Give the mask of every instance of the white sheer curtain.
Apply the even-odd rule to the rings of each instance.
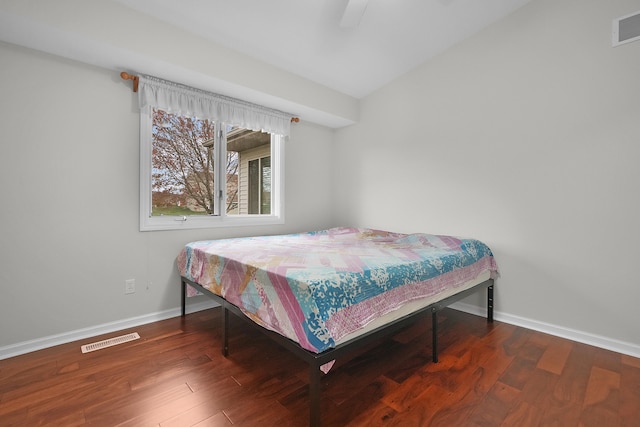
[[[146,75],[140,75],[138,92],[140,109],[144,109],[148,107],[157,108],[170,112],[212,119],[216,121],[252,130],[268,132],[285,136],[289,136],[292,115],[255,104],[209,92]]]

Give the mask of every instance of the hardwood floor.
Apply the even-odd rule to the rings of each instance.
[[[439,316],[440,362],[431,363],[430,316],[348,361],[338,361],[329,374],[323,377],[323,426],[640,426],[640,359],[585,345],[503,323],[488,324],[485,319],[446,308]],[[308,419],[308,366],[232,315],[229,358],[221,355],[220,308],[142,326],[117,333],[56,347],[0,361],[0,426],[58,425],[63,426],[306,426]],[[85,354],[80,352],[80,345],[135,331],[140,334],[141,339]]]

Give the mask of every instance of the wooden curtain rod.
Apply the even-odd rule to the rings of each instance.
[[[132,80],[133,82],[133,92],[138,92],[139,76],[133,75],[124,71],[120,73],[121,78],[125,80]],[[291,120],[292,123],[297,123],[301,120],[297,117],[292,117]]]

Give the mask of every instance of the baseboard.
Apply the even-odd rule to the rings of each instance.
[[[59,345],[96,336],[126,329],[179,316],[181,315],[181,308],[175,308],[167,310],[136,317],[121,320],[78,330],[14,344],[8,346],[0,347],[0,360]],[[215,301],[211,300],[191,304],[187,304],[186,313],[192,313],[208,309],[219,305]]]
[[[640,358],[640,346],[638,345],[580,331],[550,324],[505,313],[494,311],[494,319],[503,322],[567,339],[620,353],[638,358]],[[449,307],[461,311],[480,316],[486,316],[486,309],[474,305],[461,302],[456,302]]]
[[[181,308],[177,308],[122,320],[51,336],[19,343],[0,348],[0,360],[5,359],[50,347],[146,324],[167,319],[181,315]],[[634,357],[640,358],[640,346],[633,344],[579,331],[496,311],[493,316],[495,320],[534,330],[556,336],[624,354]],[[479,316],[486,316],[486,310],[475,305],[457,302],[449,306],[454,309]],[[214,301],[205,301],[187,305],[187,313],[192,313],[218,306]]]

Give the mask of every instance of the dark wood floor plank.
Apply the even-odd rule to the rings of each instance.
[[[324,426],[551,426],[637,426],[640,418],[640,359],[498,322],[490,324],[482,318],[446,308],[439,316],[440,363],[431,362],[431,316],[337,363],[321,381]],[[230,355],[226,358],[221,355],[220,308],[141,326],[0,361],[0,426],[62,425],[67,426],[149,426],[300,427],[308,425],[308,366],[240,319],[230,321]],[[80,353],[80,345],[136,331],[141,339],[86,354]]]
[[[109,400],[91,405],[85,410],[85,414],[87,421],[90,425],[123,425],[127,423],[131,423],[140,425],[144,424],[149,425],[157,424],[168,417],[164,411],[167,406],[171,406],[175,401],[180,399],[193,393],[185,383],[168,389],[153,390],[149,390],[144,393],[137,393],[133,392],[127,395],[121,396],[116,396]],[[155,421],[158,412],[160,414],[159,419]]]
[[[566,365],[562,373],[559,377],[558,382],[554,390],[554,396],[561,401],[568,401],[581,404],[584,400],[586,389],[590,376],[594,358],[595,348],[581,343],[573,343],[571,351],[567,359]]]
[[[0,406],[0,417],[3,417],[6,413],[21,409],[28,409],[34,406],[43,407],[54,407],[64,402],[74,400],[76,396],[81,395],[95,389],[95,383],[89,379],[82,377],[61,377],[59,378],[48,378],[40,383],[31,382],[24,390],[20,388],[15,389],[10,392],[3,394],[2,403]]]
[[[351,427],[377,427],[388,426],[397,413],[396,411],[381,402],[377,402],[365,411],[361,413],[354,419],[344,425]]]
[[[470,417],[473,410],[483,399],[486,392],[483,386],[478,386],[482,382],[486,372],[481,368],[474,369],[471,367],[466,370],[465,380],[460,382],[457,388],[447,396],[443,403],[433,415],[429,424],[436,426],[454,426],[463,425]]]
[[[206,420],[211,417],[215,417],[223,412],[225,408],[229,407],[246,395],[245,391],[232,379],[227,377],[220,380],[212,381],[205,387],[201,387],[196,391],[188,383],[187,385],[193,392],[185,395],[160,410],[145,416],[145,419],[154,424],[159,424],[163,426],[177,426],[192,425]]]
[[[0,416],[3,426],[10,427],[22,427],[28,425],[27,421],[28,413],[27,408],[22,408],[12,411],[8,410],[3,412]],[[0,401],[0,407],[2,404]]]
[[[381,399],[385,395],[395,388],[397,384],[383,376],[379,376],[339,405],[333,405],[333,401],[329,401],[324,404],[330,409],[324,411],[323,421],[326,425],[333,426],[343,425],[347,424],[358,417],[361,413],[368,413]]]
[[[452,393],[439,387],[438,385],[433,384],[423,390],[421,394],[407,403],[403,404],[403,410],[395,413],[393,417],[391,417],[387,420],[385,425],[402,427],[409,426],[430,426],[432,418],[441,408],[446,407],[449,397]]]
[[[550,396],[545,406],[538,408],[542,414],[540,424],[540,426],[559,427],[576,426],[580,426],[580,418],[583,412],[583,409],[581,405],[567,401],[559,401]]]
[[[86,419],[82,410],[70,411],[60,408],[60,409],[47,412],[39,412],[36,414],[29,413],[26,421],[24,425],[35,426],[43,426],[58,425],[67,427],[82,426],[86,426]]]
[[[535,371],[536,364],[532,361],[516,357],[509,366],[500,378],[501,382],[519,390],[523,389]]]
[[[501,425],[514,404],[518,399],[521,391],[500,382],[496,382],[487,393],[481,403],[474,408],[471,412],[468,419],[469,424],[477,426],[497,426]]]
[[[621,418],[622,425],[627,426],[637,426],[637,423],[640,418],[640,360],[636,359],[635,361],[627,361],[622,365],[620,373],[620,404],[619,411]]]
[[[622,366],[622,354],[602,349],[601,351],[596,351],[594,354],[593,365],[604,369],[610,371],[619,373]]]
[[[386,406],[397,412],[402,412],[410,408],[416,399],[424,392],[428,392],[432,383],[421,376],[417,375],[413,375],[401,383],[395,386],[380,399]]]
[[[567,360],[572,348],[572,343],[569,341],[554,337],[548,340],[548,344],[537,364],[537,368],[559,375],[561,374],[567,361]]]
[[[193,427],[229,427],[233,425],[229,420],[224,413],[219,413],[193,425]]]
[[[505,427],[522,426],[541,426],[541,421],[543,414],[539,409],[524,401],[518,400],[500,425]]]
[[[223,411],[233,425],[244,426],[265,426],[269,425],[278,426],[299,426],[304,424],[308,418],[307,413],[301,414],[297,417],[279,403],[267,398],[262,398],[256,395],[249,394],[239,401]],[[250,404],[244,399],[250,399]]]
[[[508,338],[501,342],[504,350],[507,355],[517,355],[520,350],[528,341],[533,332],[529,330],[522,328],[513,328],[511,333]]]
[[[607,404],[612,411],[617,413],[619,408],[618,395],[620,388],[620,374],[616,372],[610,371],[593,365],[588,382],[583,404],[585,407],[602,405]]]
[[[640,358],[638,358],[626,355],[620,355],[621,361],[622,364],[628,366],[633,367],[640,368]]]

